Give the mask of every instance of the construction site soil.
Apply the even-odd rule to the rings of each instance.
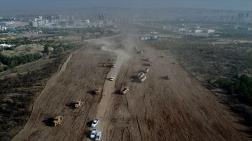
[[[227,107],[218,102],[218,99],[182,68],[171,55],[165,54],[161,51],[134,40],[122,42],[124,48],[117,49],[114,38],[103,38],[91,41],[89,48],[82,48],[72,53],[69,58],[58,73],[53,76],[47,83],[45,88],[35,102],[33,108],[30,118],[23,129],[14,137],[13,141],[89,141],[88,134],[90,130],[88,124],[93,118],[98,118],[100,122],[97,129],[102,131],[102,141],[109,141],[185,141],[245,141],[249,139],[244,132],[247,129],[238,124],[238,119],[231,114]],[[56,127],[48,126],[45,121],[49,118],[54,117],[59,115],[63,117],[63,123]],[[135,79],[138,72],[143,71],[147,67],[150,71],[146,74],[147,78],[144,82],[140,83]],[[81,100],[83,104],[77,109],[72,109],[67,105],[74,100]],[[129,89],[129,93],[123,95],[116,92],[126,85]],[[115,61],[115,67],[110,69],[102,64],[112,60]],[[91,91],[97,88],[102,88],[102,93],[98,95],[94,95]],[[107,80],[108,77],[115,77],[114,81]],[[137,50],[144,50],[143,53],[137,53]]]

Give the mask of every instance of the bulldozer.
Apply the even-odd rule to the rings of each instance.
[[[52,123],[54,127],[62,124],[63,120],[63,116],[57,116],[53,118]]]
[[[73,100],[72,105],[74,108],[79,108],[81,106],[82,102],[80,101],[74,101]]]
[[[129,92],[129,88],[127,87],[122,87],[120,91],[121,94],[123,95]]]

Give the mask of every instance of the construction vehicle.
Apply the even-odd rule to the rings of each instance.
[[[96,129],[92,129],[89,136],[91,140],[92,138],[92,140],[95,139],[97,133]]]
[[[114,63],[103,63],[103,67],[114,68],[116,67]]]
[[[124,95],[125,94],[129,92],[129,88],[127,87],[123,87],[122,89],[121,87],[120,93]]]
[[[102,133],[100,131],[96,133],[95,141],[100,141],[102,136]]]
[[[115,79],[115,77],[109,77],[108,80],[110,81],[114,81]]]
[[[144,73],[148,73],[149,72],[149,68],[145,68],[144,71]]]
[[[101,139],[102,134],[101,131],[97,131],[96,129],[92,129],[90,133],[89,137],[91,140],[100,141]]]
[[[81,106],[82,102],[80,101],[74,101],[73,100],[72,105],[74,108],[79,108]]]
[[[142,82],[146,80],[146,74],[143,72],[139,72],[137,76],[137,77],[140,82]]]
[[[111,68],[115,68],[116,66],[114,63],[111,67]]]
[[[98,88],[94,90],[93,93],[99,95],[97,94],[101,94],[101,88]]]
[[[94,128],[98,125],[99,121],[98,119],[94,119],[91,124],[91,127]]]
[[[57,126],[62,124],[63,120],[63,116],[57,116],[53,118],[52,122],[53,126]]]

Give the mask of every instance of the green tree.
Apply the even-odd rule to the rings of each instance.
[[[47,54],[48,56],[49,52],[49,48],[48,45],[45,45],[44,48],[43,53]]]

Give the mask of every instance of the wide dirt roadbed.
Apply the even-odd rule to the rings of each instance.
[[[90,91],[96,89],[94,88],[102,87],[107,73],[110,69],[102,67],[100,63],[101,63],[110,58],[111,56],[104,52],[98,52],[95,50],[82,49],[73,53],[71,59],[62,66],[62,69],[49,80],[46,87],[36,101],[34,105],[32,114],[28,122],[24,128],[13,140],[19,141],[24,140],[31,141],[68,141],[81,140],[86,138],[85,132],[86,124],[89,120],[92,120],[88,117],[94,117],[96,112],[96,108],[97,104],[100,99],[100,96],[94,96]],[[53,127],[47,126],[45,120],[52,117],[56,116],[58,115],[63,116],[63,123],[61,126]],[[84,104],[78,109],[73,109],[67,105],[73,101],[71,100],[81,100]]]
[[[95,49],[81,49],[73,53],[72,56],[59,73],[55,74],[48,82],[46,87],[35,102],[32,114],[24,129],[12,140],[20,141],[90,141],[87,135],[89,128],[86,124],[92,119],[97,117],[101,120],[97,130],[102,130],[102,141],[182,141],[186,140],[195,141],[244,141],[249,140],[243,132],[244,128],[237,124],[237,119],[232,116],[226,107],[219,103],[215,96],[206,89],[180,66],[176,62],[171,55],[166,56],[160,51],[137,42],[133,45],[123,41],[125,48],[130,47],[125,52],[127,59],[117,58],[116,64],[116,68],[110,69],[106,67],[102,67],[101,63],[123,53],[112,49],[106,51]],[[46,125],[43,120],[61,114],[64,118],[62,126],[52,127]],[[142,83],[135,80],[136,74],[146,68],[150,69],[147,75],[147,79]],[[79,109],[72,109],[66,105],[73,100],[82,100],[83,104]],[[101,95],[92,95],[88,92],[97,87],[102,87],[103,91]],[[122,95],[117,92],[122,86],[128,86],[130,90],[128,94]],[[137,54],[134,46],[144,50],[144,54]],[[109,81],[105,79],[113,75],[117,76],[115,81]],[[102,43],[109,42],[114,39],[103,39]],[[116,75],[110,73],[119,71]]]

